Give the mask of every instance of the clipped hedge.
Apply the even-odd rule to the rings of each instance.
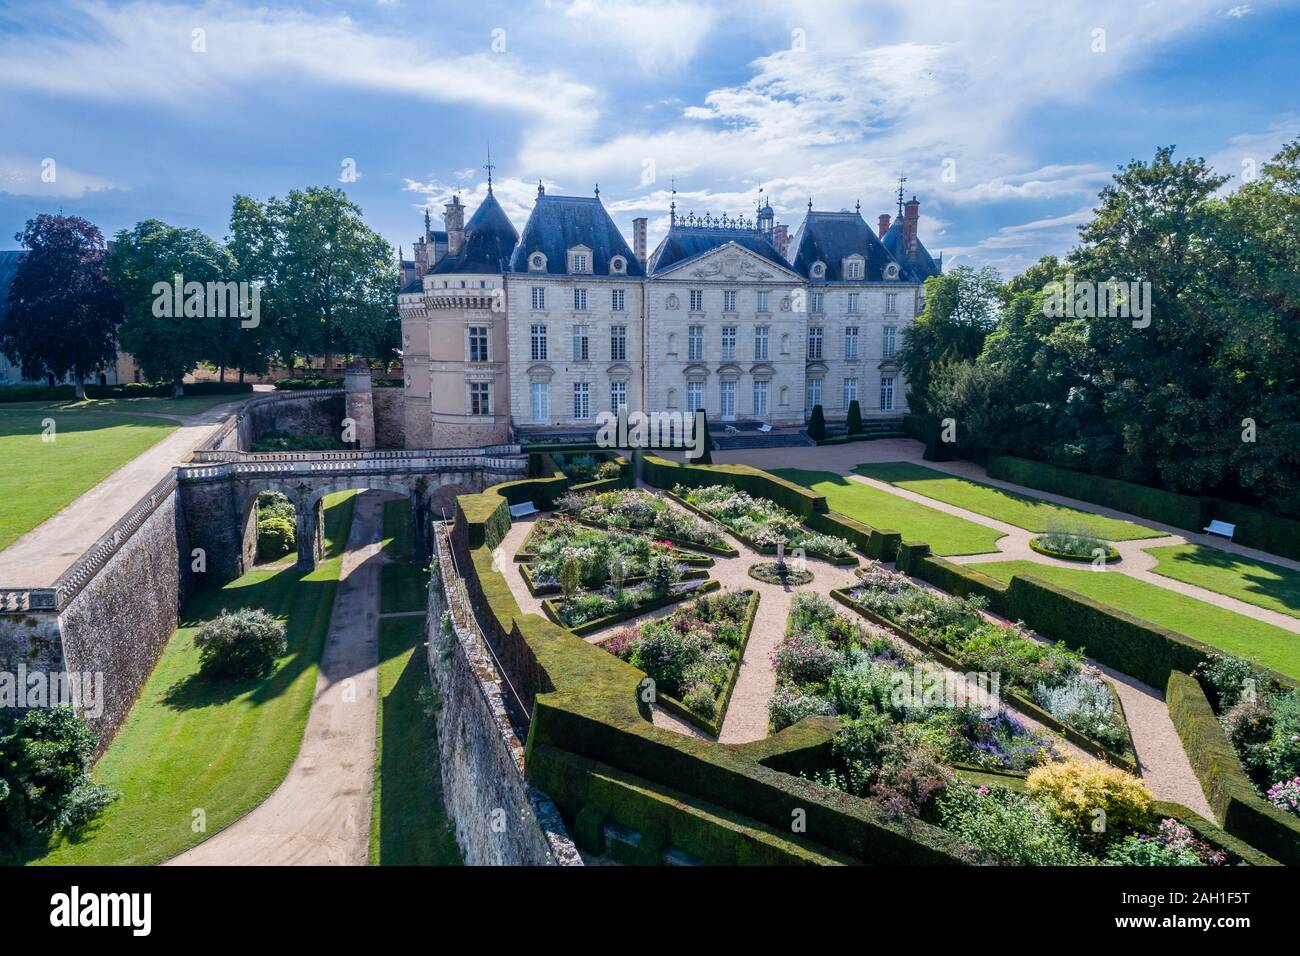
[[[1273,806],[1257,794],[1213,711],[1204,691],[1197,680],[1181,670],[1170,673],[1166,689],[1167,707],[1193,769],[1212,808],[1228,833],[1262,850],[1285,865],[1300,865],[1300,819]]]
[[[1213,518],[1235,524],[1236,528],[1233,540],[1237,543],[1296,560],[1300,560],[1300,521],[1278,516],[1251,506],[1215,499],[1212,503]]]
[[[897,532],[877,529],[837,512],[830,511],[807,516],[803,523],[813,531],[841,537],[852,542],[866,557],[885,562],[894,561],[902,535]]]
[[[899,571],[929,582],[952,594],[962,597],[976,595],[987,597],[991,611],[1007,616],[1007,601],[1008,587],[1000,581],[979,571],[975,567],[958,565],[930,554],[928,544],[912,542],[900,545],[897,566]]]
[[[1170,525],[1198,532],[1207,524],[1208,504],[1205,499],[1097,475],[1084,473],[1018,457],[993,455],[988,458],[987,472],[990,477],[1104,506]]]
[[[721,583],[711,579],[685,590],[671,592],[619,612],[569,627],[561,623],[559,602],[548,598],[541,601],[544,614],[553,622],[577,635],[585,635],[658,609],[698,597],[721,589]],[[708,571],[685,573],[682,581],[692,581],[707,577]]]
[[[643,457],[643,480],[656,488],[670,489],[679,483],[688,487],[704,487],[716,484],[725,484],[754,496],[771,500],[804,519],[816,514],[823,514],[829,511],[825,497],[794,483],[749,466],[732,464],[712,465],[685,465],[655,456],[647,455]]]
[[[512,505],[531,502],[540,510],[548,511],[553,509],[555,502],[569,490],[569,479],[557,471],[551,477],[525,478],[493,486],[491,491],[506,499]]]

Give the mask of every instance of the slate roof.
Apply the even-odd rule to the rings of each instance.
[[[897,218],[881,240],[884,246],[899,263],[904,273],[910,275],[914,281],[923,281],[927,278],[939,275],[940,270],[918,237],[915,256],[909,256],[905,247],[902,218]]]
[[[512,272],[522,273],[529,272],[528,260],[533,253],[540,251],[546,258],[546,274],[568,274],[568,249],[581,245],[591,249],[593,275],[610,275],[610,260],[620,254],[626,262],[626,273],[611,273],[639,278],[645,274],[644,269],[598,198],[541,194],[537,199],[512,258],[510,268]]]
[[[820,260],[827,268],[822,281],[835,282],[844,281],[842,260],[857,253],[865,259],[864,277],[866,281],[884,281],[884,268],[894,260],[874,231],[857,212],[827,212],[809,211],[791,241],[793,269],[806,278],[811,278],[811,265]]]
[[[518,239],[517,232],[493,194],[489,192],[466,225],[464,246],[456,257],[443,257],[428,274],[498,274],[508,270],[512,251]]]
[[[418,277],[399,289],[399,294],[409,294],[421,292],[423,287],[422,278]]]
[[[21,250],[0,250],[0,318],[4,315],[7,310],[9,288],[16,274],[19,262],[26,252]]]
[[[784,269],[791,269],[790,263],[759,233],[740,229],[697,227],[681,227],[674,224],[649,259],[648,273],[654,275],[701,256],[729,242],[733,242]]]

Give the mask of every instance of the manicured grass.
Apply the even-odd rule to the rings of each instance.
[[[1192,544],[1144,549],[1159,560],[1153,572],[1293,617],[1300,618],[1300,573],[1278,565],[1250,559],[1215,548]]]
[[[119,414],[82,412],[61,407],[24,403],[19,407],[0,405],[0,527],[0,551],[37,526],[131,460],[167,436],[178,426],[165,420]],[[52,420],[54,441],[43,441],[47,420]]]
[[[443,806],[435,717],[428,712],[430,686],[425,651],[425,620],[421,617],[381,619],[379,635],[379,693],[377,749],[369,858],[372,865],[459,865],[463,861]]]
[[[255,393],[223,394],[183,396],[179,399],[158,397],[91,399],[68,407],[100,409],[126,412],[131,411],[180,416],[182,417],[196,415],[222,404],[256,397]]]
[[[919,504],[832,472],[795,469],[773,469],[772,473],[825,495],[831,509],[878,529],[899,531],[905,541],[923,541],[929,543],[933,553],[943,556],[989,553],[997,550],[996,542],[1005,535],[996,530]]]
[[[1096,515],[982,483],[949,475],[911,462],[885,462],[859,465],[854,469],[858,474],[1034,532],[1044,532],[1053,530],[1082,531],[1088,535],[1110,541],[1119,541],[1156,537],[1160,533],[1130,522]]]
[[[409,500],[391,500],[384,503],[383,516],[383,547],[392,563],[384,564],[381,580],[381,613],[405,612],[422,610],[427,606],[428,569],[412,563],[414,529],[412,525]]]
[[[1004,581],[1016,574],[1031,575],[1077,592],[1132,615],[1179,632],[1234,655],[1245,657],[1292,677],[1300,678],[1300,635],[1128,576],[1118,571],[1077,570],[1023,561],[1010,561],[975,564],[979,571]]]
[[[284,778],[300,747],[330,619],[356,493],[345,492],[326,499],[326,557],[310,575],[296,569],[252,571],[224,587],[199,594],[185,608],[182,625],[172,637],[119,734],[92,775],[121,794],[76,842],[60,841],[35,863],[66,865],[148,865],[166,860],[222,829],[261,803]],[[211,681],[198,676],[198,654],[192,641],[198,625],[226,608],[259,607],[287,622],[288,649],[266,677],[241,681]],[[192,832],[195,810],[205,814],[206,832]]]

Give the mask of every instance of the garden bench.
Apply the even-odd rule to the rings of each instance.
[[[1217,520],[1211,520],[1210,524],[1202,530],[1206,533],[1225,537],[1230,541],[1235,533],[1235,524],[1225,522]]]
[[[764,423],[757,427],[758,432],[766,433],[772,431],[772,425]]]
[[[512,505],[509,508],[512,519],[524,517],[534,514],[539,513],[539,509],[531,502],[523,502],[518,504]]]

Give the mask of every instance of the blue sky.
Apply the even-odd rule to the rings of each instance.
[[[652,246],[666,229],[670,182],[676,180],[679,211],[750,214],[760,187],[793,229],[811,197],[817,209],[861,208],[869,222],[890,211],[900,171],[921,201],[921,238],[948,263],[991,264],[1011,275],[1046,253],[1065,253],[1115,166],[1170,142],[1238,177],[1300,133],[1297,2],[1091,1],[839,3],[835,0],[607,2],[600,0],[454,3],[443,0],[302,3],[10,2],[0,14],[0,249],[37,212],[62,210],[88,217],[109,234],[150,216],[225,237],[232,196],[238,191],[264,198],[308,185],[339,184],[362,206],[367,221],[392,243],[410,248],[429,202],[439,226],[442,203],[456,190],[472,208],[483,194],[487,147],[491,143],[497,195],[521,228],[541,177],[549,191],[590,196],[594,184],[626,233],[634,216],[649,216]],[[357,181],[338,182],[347,158],[356,163]],[[54,178],[42,177],[42,162],[53,159]]]

